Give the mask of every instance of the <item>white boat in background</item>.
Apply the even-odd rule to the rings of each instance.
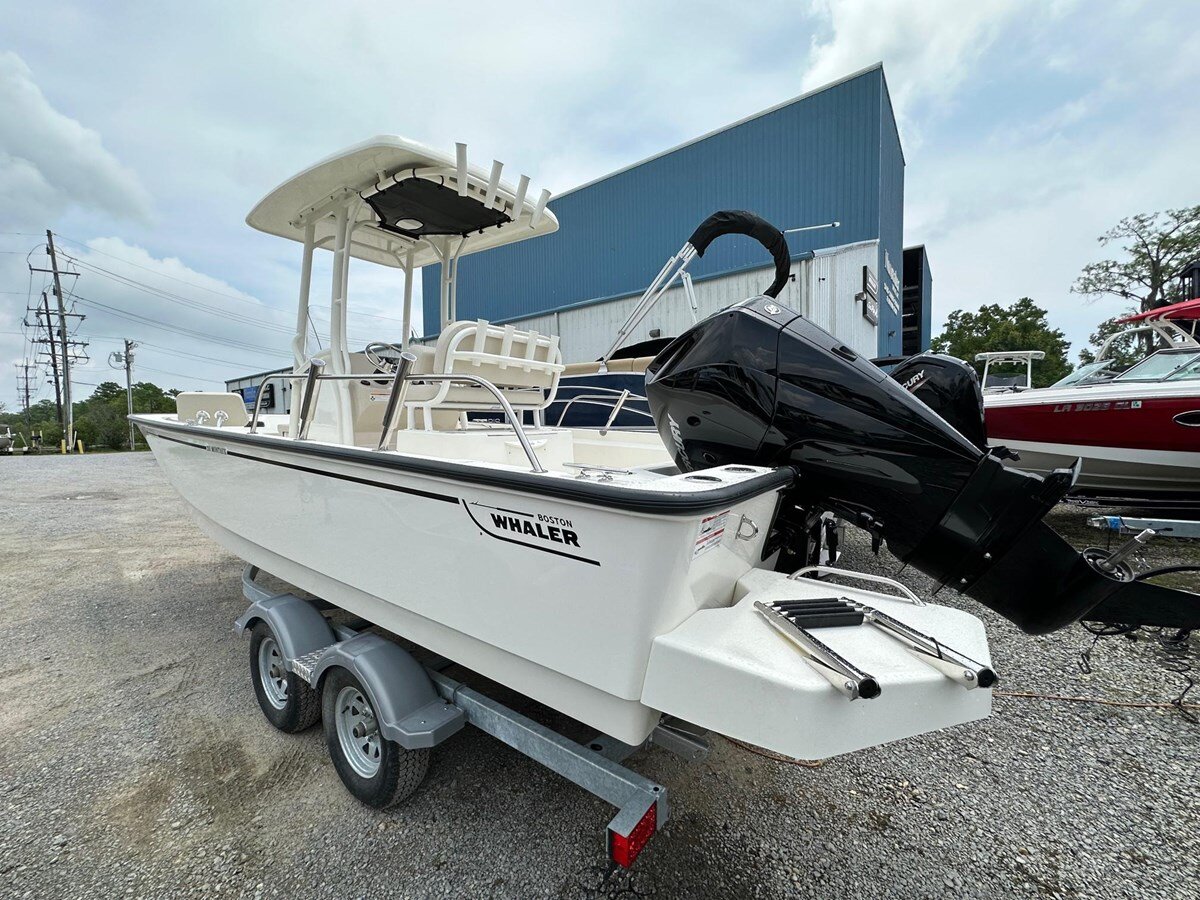
[[[0,426],[0,453],[10,455],[27,453],[30,448],[23,435],[19,433],[14,434],[10,426]],[[21,440],[21,445],[17,445],[17,440]]]
[[[983,394],[1017,392],[1032,389],[1032,362],[1045,359],[1044,351],[1025,350],[1008,352],[1004,351],[981,352],[975,355],[976,362],[984,362],[984,367],[980,381]],[[995,367],[1007,367],[1016,366],[1025,368],[1023,373],[1001,375],[991,371]]]

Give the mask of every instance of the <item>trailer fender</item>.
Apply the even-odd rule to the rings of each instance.
[[[313,668],[310,682],[315,686],[320,684],[324,674],[334,667],[343,667],[354,675],[368,694],[382,735],[408,749],[431,748],[461,730],[467,719],[463,710],[441,699],[423,666],[409,653],[398,645],[375,634],[365,632],[328,648]]]
[[[266,621],[277,639],[281,653],[289,663],[297,658],[334,644],[336,639],[326,619],[312,603],[290,594],[284,594],[255,600],[235,622],[234,629],[238,635],[246,633],[258,621]]]

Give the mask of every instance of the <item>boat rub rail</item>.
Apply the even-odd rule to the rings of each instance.
[[[420,475],[462,483],[520,491],[528,494],[584,503],[593,506],[669,516],[689,516],[728,506],[772,490],[780,490],[791,486],[797,476],[791,467],[782,467],[731,483],[687,491],[663,491],[644,487],[577,480],[517,471],[501,471],[457,463],[363,449],[239,433],[231,429],[209,430],[149,417],[133,416],[138,425],[151,434],[177,441],[171,434],[187,437],[186,443],[202,450],[217,449],[213,445],[228,444],[257,448],[296,457],[300,460],[318,458],[359,464],[378,469]]]

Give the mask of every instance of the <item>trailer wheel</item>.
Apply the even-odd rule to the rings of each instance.
[[[331,669],[325,678],[322,695],[322,712],[327,745],[336,770],[347,789],[361,802],[376,809],[386,808],[410,796],[423,781],[427,771],[430,749],[408,750],[379,733],[370,697],[356,678],[346,668]]]
[[[267,623],[259,620],[251,631],[250,660],[253,687],[261,710],[269,722],[279,730],[289,733],[296,733],[311,727],[321,715],[320,695],[296,673],[288,671],[276,637]]]

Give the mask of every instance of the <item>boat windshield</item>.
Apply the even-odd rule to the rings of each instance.
[[[1111,377],[1111,373],[1106,372],[1111,363],[1107,360],[1101,360],[1080,366],[1063,378],[1053,384],[1052,387],[1062,387],[1086,382],[1102,378],[1106,380]]]
[[[1200,351],[1161,351],[1148,357],[1115,379],[1120,382],[1137,381],[1185,380],[1200,378]]]

